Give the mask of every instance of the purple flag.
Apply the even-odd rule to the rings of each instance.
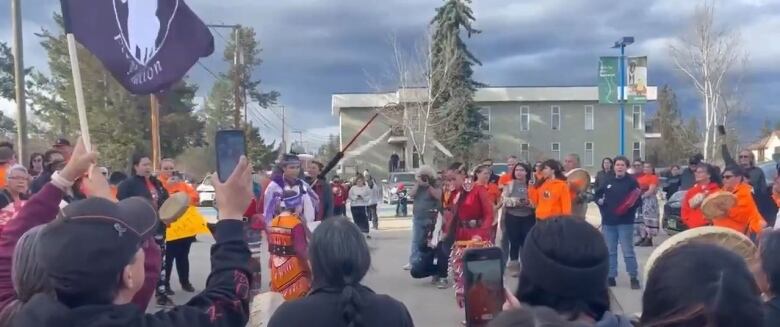
[[[61,0],[66,32],[73,33],[75,38],[101,61],[117,80],[129,91],[134,94],[149,94],[162,91],[181,79],[199,58],[208,56],[214,52],[213,37],[209,29],[182,0]]]

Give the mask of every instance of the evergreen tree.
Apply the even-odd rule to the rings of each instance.
[[[669,165],[679,163],[683,161],[696,151],[696,138],[694,134],[698,127],[692,130],[686,127],[678,107],[676,95],[672,88],[668,85],[664,85],[659,89],[658,96],[658,109],[655,115],[651,120],[651,124],[661,135],[661,139],[655,146],[648,149],[648,160],[652,162],[656,165]]]
[[[473,154],[474,145],[488,138],[483,132],[481,127],[485,118],[474,104],[473,96],[477,88],[483,85],[473,80],[473,65],[481,65],[480,61],[469,51],[461,36],[463,31],[468,38],[481,32],[471,26],[475,18],[469,5],[472,0],[445,0],[445,4],[437,9],[437,13],[431,23],[434,29],[431,48],[432,71],[446,71],[442,68],[454,63],[452,72],[445,75],[434,74],[431,83],[432,93],[443,94],[436,101],[435,106],[443,110],[436,110],[438,117],[434,118],[442,123],[435,126],[435,134],[437,139],[454,154],[456,159],[466,162],[471,162],[478,160]]]

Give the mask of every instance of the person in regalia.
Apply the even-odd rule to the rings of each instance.
[[[301,212],[303,195],[290,190],[285,190],[280,196],[277,192],[271,200],[278,208],[278,214],[271,221],[267,229],[269,241],[269,251],[270,255],[269,262],[271,276],[270,291],[281,293],[287,301],[304,297],[311,288],[311,276],[307,254],[308,242],[306,222],[302,219]]]
[[[301,170],[301,162],[297,155],[289,154],[285,154],[281,159],[276,169],[271,177],[271,181],[266,188],[264,196],[264,218],[267,226],[278,210],[278,201],[274,202],[273,199],[282,195],[284,191],[291,191],[302,196],[299,202],[300,208],[295,208],[299,215],[310,229],[316,227],[315,221],[318,199],[316,194],[306,182],[299,178]]]

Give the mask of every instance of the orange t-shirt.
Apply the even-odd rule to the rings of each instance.
[[[692,208],[690,205],[690,200],[698,194],[702,193],[708,195],[720,190],[717,184],[711,183],[704,186],[696,184],[687,191],[683,200],[681,210],[681,218],[688,228],[694,228],[707,225],[707,221],[704,217],[700,208]]]
[[[637,181],[642,191],[646,191],[652,186],[658,186],[659,184],[659,179],[657,175],[651,174],[644,174],[637,178]]]
[[[723,227],[730,228],[738,232],[748,234],[746,232],[759,233],[762,228],[763,217],[759,211],[753,198],[752,188],[749,184],[742,182],[732,193],[737,197],[737,201],[734,207],[730,209],[727,216],[722,218],[713,220],[713,225]]]
[[[571,215],[572,209],[572,200],[567,182],[559,179],[546,180],[543,184],[533,187],[536,189],[528,193],[532,201],[536,206],[536,218],[542,220],[558,216],[567,215]]]
[[[499,188],[503,188],[506,185],[512,182],[512,177],[510,173],[508,172],[507,172],[500,176],[500,177],[498,181],[498,186]]]
[[[0,188],[3,188],[7,186],[7,171],[9,167],[9,164],[4,164],[0,165]]]
[[[190,198],[190,205],[197,206],[199,202],[199,195],[192,186],[185,182],[179,182],[172,185],[169,183],[164,184],[165,188],[170,195],[181,192],[187,193]]]

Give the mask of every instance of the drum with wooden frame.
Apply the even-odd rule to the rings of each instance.
[[[700,207],[703,215],[706,219],[710,220],[726,217],[730,209],[736,205],[737,198],[733,193],[725,191],[718,191],[706,196]]]
[[[175,193],[168,198],[159,209],[159,215],[160,219],[167,227],[184,215],[188,208],[190,199],[188,194],[184,192],[178,192],[180,193]]]

